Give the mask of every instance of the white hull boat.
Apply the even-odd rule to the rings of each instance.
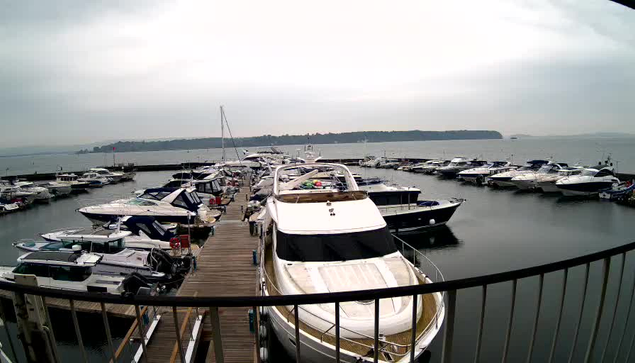
[[[600,191],[611,188],[619,184],[620,180],[614,176],[614,174],[611,168],[604,168],[600,170],[590,168],[584,169],[580,175],[571,176],[560,179],[556,183],[556,187],[561,191],[564,196],[593,196],[598,195]]]
[[[363,191],[359,191],[352,175],[342,164],[313,164],[316,168],[328,167],[344,171],[347,190],[338,190],[327,184],[321,189],[300,189],[301,184],[316,174],[316,170],[291,181],[281,181],[279,177],[284,169],[277,169],[274,178],[274,193],[267,202],[264,229],[272,228],[271,242],[263,241],[261,271],[265,279],[262,295],[282,295],[339,292],[357,289],[375,289],[429,283],[429,279],[400,253],[379,211]],[[335,352],[333,325],[335,320],[333,304],[299,306],[298,315],[303,324],[300,328],[300,342],[295,342],[295,326],[292,319],[293,313],[289,307],[269,307],[265,308],[272,329],[288,352],[293,355],[295,351],[295,344],[301,344],[301,362],[321,362],[333,359]],[[402,334],[409,337],[411,333],[413,310],[413,298],[408,296],[380,300],[380,333],[383,338],[379,362],[407,362],[410,358],[410,346],[398,344],[396,338]],[[367,343],[374,333],[374,301],[340,303],[340,336],[347,342],[341,351],[341,361],[353,362],[371,359]],[[416,339],[415,356],[419,356],[429,345],[441,328],[445,312],[441,293],[417,296],[416,323],[426,326]],[[432,309],[424,312],[423,305]]]

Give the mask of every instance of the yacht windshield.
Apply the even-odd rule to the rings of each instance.
[[[599,171],[592,169],[586,169],[581,172],[582,177],[583,176],[595,176],[595,174]]]
[[[277,231],[277,243],[276,252],[280,258],[289,261],[312,262],[328,262],[365,259],[383,256],[398,251],[387,227],[377,230],[339,234],[329,234],[307,235],[289,234]]]

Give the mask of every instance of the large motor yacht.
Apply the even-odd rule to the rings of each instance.
[[[109,178],[112,183],[117,183],[123,180],[124,176],[124,172],[111,172],[110,170],[103,168],[92,168],[88,171],[94,173],[95,173],[105,178]]]
[[[529,160],[526,164],[521,167],[517,169],[504,172],[493,175],[487,178],[486,180],[489,185],[496,188],[499,187],[512,187],[516,186],[510,181],[515,177],[522,175],[522,174],[533,173],[540,169],[544,165],[550,161],[544,160]]]
[[[60,174],[56,175],[56,182],[60,184],[70,186],[73,192],[83,192],[90,188],[90,183],[86,181],[79,181],[79,177],[75,174],[72,173],[68,174]]]
[[[584,169],[579,175],[569,176],[561,179],[556,182],[556,187],[566,196],[590,196],[599,194],[600,191],[611,188],[621,182],[614,174],[613,170],[609,167],[606,167],[599,170],[598,169],[590,168]]]
[[[430,278],[406,259],[399,251],[379,211],[364,191],[360,191],[351,173],[345,166],[337,164],[312,164],[316,169],[296,179],[286,182],[279,179],[286,167],[279,167],[275,172],[274,194],[268,199],[263,228],[272,236],[263,238],[261,271],[263,296],[341,292],[353,290],[376,289],[430,283]],[[295,328],[292,307],[278,306],[265,308],[270,325],[289,354],[295,355],[295,344],[301,344],[301,362],[323,362],[335,358],[334,304],[300,306],[298,312],[300,323],[300,342],[295,341]],[[409,362],[411,345],[407,343],[412,335],[413,298],[409,296],[383,299],[379,303],[380,320],[379,331],[381,342],[378,354],[380,362]],[[359,363],[373,358],[374,313],[375,301],[341,302],[339,312],[341,348],[341,361]],[[417,296],[415,356],[419,356],[430,344],[441,328],[445,313],[442,293]],[[346,187],[325,183],[316,189],[305,189],[300,186],[318,172],[317,168],[330,168],[345,175]]]

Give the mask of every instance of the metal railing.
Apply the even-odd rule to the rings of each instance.
[[[573,354],[581,339],[580,332],[584,317],[586,298],[590,283],[589,270],[592,262],[602,261],[600,297],[592,315],[585,349],[584,362],[596,361],[597,356],[601,355],[600,361],[606,357],[608,342],[612,339],[619,339],[614,362],[620,355],[629,360],[635,339],[625,339],[626,325],[618,332],[616,328],[616,311],[621,299],[626,299],[628,308],[626,323],[630,317],[635,289],[623,287],[626,255],[635,248],[635,242],[582,256],[522,269],[467,278],[393,288],[359,291],[279,296],[242,296],[228,297],[198,296],[194,297],[172,296],[111,295],[99,293],[69,291],[4,282],[0,282],[0,290],[15,292],[16,296],[33,295],[47,299],[56,298],[68,301],[79,348],[82,353],[83,360],[87,361],[76,311],[76,303],[82,301],[100,303],[104,325],[98,329],[105,329],[112,361],[118,361],[112,340],[105,304],[122,304],[134,307],[138,339],[142,352],[141,360],[147,359],[146,337],[149,326],[143,319],[142,306],[151,309],[166,307],[171,310],[176,326],[180,326],[176,308],[209,308],[215,340],[213,346],[217,360],[223,362],[222,335],[223,330],[218,321],[218,307],[249,307],[294,306],[293,317],[296,329],[296,354],[301,358],[303,345],[300,340],[298,305],[335,303],[336,360],[340,358],[340,328],[339,305],[344,302],[369,300],[374,302],[377,310],[379,299],[424,295],[438,292],[447,294],[445,328],[443,335],[441,361],[452,362],[457,296],[461,292],[474,287],[482,289],[479,322],[474,362],[478,362],[482,353],[483,332],[485,322],[484,315],[489,286],[505,282],[512,282],[512,289],[507,326],[502,352],[502,362],[506,361],[510,354],[511,331],[514,322],[518,281],[525,278],[538,277],[539,281],[535,303],[536,311],[534,315],[527,356],[527,362],[531,361],[538,330],[538,323],[543,299],[545,275],[554,272],[564,272],[557,310],[555,333],[552,338],[548,362],[554,361],[554,352],[558,343],[563,317],[563,307],[572,268],[582,265],[585,269],[584,288],[580,301],[581,309],[574,328],[575,334],[568,344],[572,346],[569,360],[573,359]],[[607,306],[606,299],[612,257],[622,260],[618,273],[618,291],[614,306]],[[378,314],[375,314],[374,361],[379,361],[380,330]],[[598,330],[603,318],[608,320],[608,335],[602,344],[598,344]],[[415,253],[412,260],[420,265],[423,260],[419,253]],[[179,343],[180,361],[185,362],[184,348]],[[55,342],[53,329],[47,329],[50,339]],[[175,341],[181,342],[182,338],[176,328]],[[51,361],[62,361],[55,352]],[[414,344],[416,337],[413,333],[410,345]],[[416,319],[416,305],[412,314]],[[47,316],[49,307],[44,303]]]

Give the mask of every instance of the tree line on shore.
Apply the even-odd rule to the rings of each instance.
[[[248,147],[280,145],[324,144],[341,143],[413,141],[450,140],[503,139],[498,131],[482,130],[423,131],[418,130],[410,131],[368,131],[356,132],[295,135],[282,135],[278,136],[268,135],[253,137],[244,137],[225,140],[225,146]],[[129,152],[175,150],[205,149],[222,147],[222,140],[219,136],[211,138],[183,139],[156,141],[121,141],[93,148],[92,153],[117,152]],[[79,152],[86,152],[89,150],[83,150]]]

